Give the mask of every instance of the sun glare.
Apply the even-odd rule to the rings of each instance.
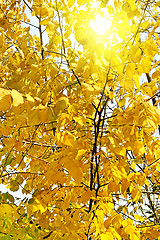
[[[94,19],[92,19],[89,23],[89,25],[94,32],[100,35],[104,35],[106,32],[110,30],[111,24],[112,23],[111,19],[108,19],[110,18],[104,15],[104,16],[99,15],[101,14],[96,14]]]

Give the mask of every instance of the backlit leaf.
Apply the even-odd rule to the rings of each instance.
[[[20,106],[19,105],[24,103],[23,97],[21,93],[20,93],[16,90],[12,90],[11,93],[11,95],[13,99],[13,103],[12,103],[14,107]]]

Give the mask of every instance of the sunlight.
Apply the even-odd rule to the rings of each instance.
[[[101,16],[101,15],[97,13],[95,16],[95,18],[90,21],[89,24],[89,25],[94,32],[100,35],[104,35],[108,30],[109,32],[112,22],[110,18],[104,15],[105,16]]]

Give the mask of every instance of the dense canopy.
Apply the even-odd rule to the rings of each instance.
[[[160,42],[160,1],[156,0],[93,0],[0,0],[0,159],[1,190],[0,195],[0,239],[27,240],[31,239],[78,240],[145,240],[160,239],[160,110],[158,107],[160,100],[160,58],[159,54]],[[3,191],[6,186],[7,192]]]

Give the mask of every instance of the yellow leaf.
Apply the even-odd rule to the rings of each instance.
[[[55,114],[59,114],[60,111],[65,109],[67,107],[68,101],[67,97],[60,97],[57,101],[54,107],[54,110]]]
[[[70,174],[74,179],[77,184],[80,184],[82,180],[83,172],[82,174],[82,169],[80,167],[74,166],[72,168],[68,169]]]
[[[84,44],[87,42],[87,31],[86,33],[85,29],[81,28],[78,28],[75,32],[75,37],[78,42],[83,45]]]
[[[121,191],[123,195],[127,190],[130,184],[130,183],[127,179],[126,177],[126,179],[124,178],[122,182]]]
[[[113,237],[112,233],[108,232],[106,233],[104,233],[100,235],[101,239],[102,240],[112,240],[113,238]]]
[[[82,126],[84,126],[85,122],[83,117],[79,116],[80,117],[74,117],[75,122],[76,122]]]
[[[149,123],[147,124],[154,128],[155,131],[157,128],[157,126],[153,120],[148,118],[146,122]]]
[[[120,235],[115,231],[114,234],[115,239],[117,240],[121,240],[122,239]]]
[[[84,88],[85,89],[90,92],[93,92],[94,90],[93,86],[89,84],[85,83],[82,83],[82,85]]]
[[[82,150],[78,150],[78,156],[82,156],[88,151],[85,149],[80,149]]]
[[[0,216],[3,217],[10,217],[8,216],[12,215],[13,209],[11,206],[12,205],[6,204],[1,204],[0,207]]]
[[[75,0],[68,0],[67,3],[68,1],[68,6],[69,8],[72,7],[75,2]]]
[[[126,73],[129,78],[132,78],[133,74],[134,76],[135,70],[135,64],[133,63],[129,63],[126,67]]]
[[[144,218],[142,216],[138,215],[134,215],[134,216],[136,220],[140,220],[142,223],[144,220]]]
[[[48,69],[50,69],[50,73],[53,78],[59,71],[58,67],[55,63],[51,63],[49,64],[48,65]]]
[[[131,194],[134,202],[137,202],[141,196],[141,194],[142,194],[140,189],[134,188],[131,190]]]
[[[49,18],[53,18],[54,16],[54,8],[53,7],[49,7],[47,8],[48,12],[48,16]]]
[[[31,201],[30,202],[27,206],[27,211],[30,215],[31,214],[35,212],[40,210],[41,213],[45,212],[47,208],[48,207],[43,207],[41,203],[36,199],[34,199],[33,202]],[[29,199],[31,200],[33,199]]]
[[[34,108],[33,108],[29,115],[29,124],[32,126],[40,123],[40,119],[38,115],[39,110]]]
[[[86,202],[90,200],[90,199],[93,195],[92,191],[88,190],[86,192],[82,194],[81,198],[82,202],[86,203]]]
[[[131,77],[126,77],[125,79],[125,77],[121,79],[120,83],[123,88],[127,91],[129,92],[134,90],[134,86],[133,81]],[[130,74],[129,72],[128,74]]]
[[[41,25],[47,25],[49,21],[48,19],[45,19],[41,21],[40,24]]]
[[[9,91],[4,89],[0,88],[0,111],[4,111],[4,112],[8,110],[11,106],[11,96]]]
[[[159,78],[160,74],[160,70],[156,70],[152,75],[153,80],[155,78]]]
[[[143,84],[142,84],[140,88],[142,93],[145,95],[147,95],[151,97],[152,97],[152,91],[150,87],[145,83]]]
[[[143,69],[143,71],[147,73],[150,72],[151,68],[151,60],[148,58],[146,58],[144,57],[141,62],[141,65]]]
[[[104,221],[104,225],[106,229],[107,228],[108,229],[112,223],[112,219],[113,218],[109,217]]]
[[[120,99],[118,103],[119,107],[123,107],[124,106],[126,102],[126,98],[124,97],[121,99]]]
[[[36,207],[39,211],[40,209],[41,214],[46,211],[47,207],[45,206],[44,208],[42,205],[37,198],[35,201],[37,204],[36,206],[35,204],[35,209]]]
[[[133,151],[135,155],[141,156],[145,153],[145,149],[144,145],[142,141],[135,141],[133,144],[134,148],[133,146]]]
[[[132,58],[134,62],[139,62],[141,58],[141,53],[142,55],[140,48],[137,49],[139,50],[135,51],[137,52],[132,54]]]
[[[41,18],[44,18],[48,16],[48,8],[47,4],[43,3],[40,7],[40,14]]]
[[[39,110],[38,114],[39,118],[41,121],[42,122],[44,123],[47,122],[49,117],[48,112],[48,108],[40,104],[38,108],[39,108]]]
[[[134,233],[130,233],[130,229],[129,231],[130,235],[130,239],[133,240],[139,240],[140,238]]]
[[[73,146],[76,139],[75,136],[68,131],[65,131],[63,134],[61,139],[62,143],[68,146]]]
[[[137,75],[133,75],[133,79],[136,87],[138,88],[136,89],[140,89],[139,76]]]
[[[126,156],[126,148],[122,146],[113,146],[113,147],[112,149],[112,145],[111,148],[115,153],[120,155],[124,157]]]
[[[130,135],[133,135],[135,131],[135,125],[134,123],[131,129]]]
[[[55,33],[55,29],[56,27],[54,23],[50,21],[47,23],[46,30],[49,36],[50,35],[54,35]]]
[[[150,25],[149,21],[148,20],[141,23],[141,27],[144,29],[147,29]]]
[[[32,97],[28,94],[26,94],[27,101],[29,101],[33,103],[34,102],[35,102],[33,97]]]
[[[119,191],[119,187],[121,187],[115,183],[116,182],[110,181],[108,185],[108,191],[111,192],[118,192]]]
[[[14,192],[17,191],[18,191],[19,187],[19,182],[15,181],[12,181],[9,188],[10,188],[10,190]]]
[[[13,99],[13,103],[12,103],[14,107],[18,107],[17,106],[24,103],[23,97],[21,93],[20,93],[16,90],[13,89],[11,92],[11,95]]]
[[[128,225],[125,229],[125,231],[126,233],[133,234],[135,230],[135,227],[132,225]]]

